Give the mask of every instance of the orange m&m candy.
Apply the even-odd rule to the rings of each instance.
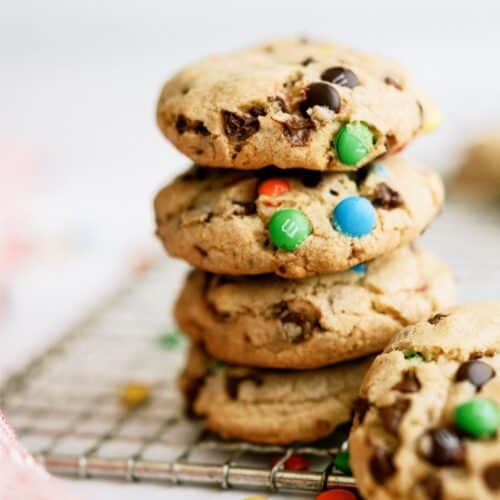
[[[271,197],[279,196],[291,190],[288,182],[284,179],[278,178],[269,178],[260,183],[258,187],[258,194],[260,195],[273,196]]]

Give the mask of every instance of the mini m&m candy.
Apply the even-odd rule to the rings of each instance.
[[[263,195],[273,197],[279,196],[289,191],[290,191],[290,186],[287,180],[279,178],[269,178],[260,183],[258,187],[258,194],[259,196]]]
[[[355,165],[368,155],[372,151],[374,143],[374,135],[368,126],[362,122],[357,121],[345,124],[340,128],[334,140],[334,144],[337,155],[340,161],[347,165]]]
[[[362,263],[351,267],[350,271],[356,274],[360,274],[361,275],[365,274],[367,269],[367,265],[364,263]]]
[[[309,220],[301,211],[291,208],[276,211],[271,218],[268,226],[272,243],[277,247],[286,251],[293,251],[297,249],[311,233],[312,229]]]
[[[348,450],[344,450],[338,452],[334,459],[333,463],[334,467],[340,471],[344,474],[349,475],[351,474],[350,461],[350,456]]]
[[[128,383],[121,388],[119,396],[121,404],[128,410],[133,410],[143,405],[148,402],[151,398],[151,392],[150,387],[146,385],[141,383]]]
[[[332,224],[335,229],[351,237],[361,237],[367,235],[374,229],[376,221],[376,212],[371,202],[366,198],[359,196],[353,196],[344,199],[336,206],[332,213]]]
[[[454,421],[457,428],[464,433],[474,438],[487,438],[495,435],[500,424],[500,410],[496,403],[485,399],[476,398],[468,401],[458,406],[454,412]]]

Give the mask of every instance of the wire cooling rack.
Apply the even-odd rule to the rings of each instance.
[[[24,445],[53,473],[73,477],[163,482],[181,484],[210,484],[228,488],[312,491],[338,486],[355,488],[353,478],[336,471],[331,463],[347,433],[340,429],[329,438],[313,445],[292,447],[258,446],[243,442],[225,441],[203,431],[199,422],[184,417],[182,400],[176,389],[175,378],[184,363],[185,346],[159,341],[167,331],[164,298],[165,283],[169,283],[169,270],[166,265],[151,268],[143,272],[86,319],[18,373],[9,378],[0,390],[0,404]],[[124,385],[131,382],[146,384],[151,390],[150,402],[131,411],[121,404],[118,396]],[[285,470],[284,463],[292,453],[299,453],[308,458],[311,465],[307,471]],[[275,455],[282,457],[273,467],[268,464]]]

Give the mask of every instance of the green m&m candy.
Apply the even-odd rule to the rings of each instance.
[[[173,330],[161,336],[159,340],[161,344],[165,349],[170,350],[176,349],[182,346],[186,343],[186,339],[183,333],[179,330]]]
[[[476,398],[459,405],[454,412],[454,421],[457,428],[464,433],[475,438],[485,438],[490,437],[496,434],[500,421],[500,412],[499,408],[494,402],[484,399]]]
[[[350,456],[348,450],[344,450],[338,452],[334,459],[333,463],[334,467],[346,475],[351,475],[350,460]]]
[[[292,208],[277,210],[271,218],[268,226],[272,243],[277,247],[286,251],[293,251],[297,249],[311,233],[312,229],[309,221],[305,215],[299,210]]]
[[[345,124],[340,128],[334,140],[334,145],[336,150],[337,156],[341,162],[347,165],[355,165],[370,153],[373,148],[374,140],[374,135],[368,126],[362,122],[357,121]]]

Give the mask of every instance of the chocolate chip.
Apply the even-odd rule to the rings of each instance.
[[[188,131],[191,131],[197,134],[205,136],[211,135],[209,131],[203,122],[199,120],[191,120],[183,115],[179,115],[176,122],[176,128],[177,132],[181,135]]]
[[[265,116],[267,113],[265,109],[261,107],[256,106],[252,106],[248,111],[249,114],[254,117]]]
[[[484,481],[489,489],[493,491],[497,491],[500,490],[500,463],[495,463],[487,466],[483,471],[483,477]]]
[[[403,90],[402,84],[392,76],[386,76],[384,79],[384,81],[387,85],[392,86],[399,90]]]
[[[203,122],[199,121],[198,121],[194,124],[193,129],[193,131],[197,134],[205,136],[211,135],[209,131]]]
[[[228,374],[226,378],[226,391],[231,400],[237,400],[240,385],[245,381],[249,381],[253,382],[256,386],[260,386],[263,384],[263,380],[261,376],[257,373],[250,374],[242,375],[237,376]]]
[[[305,90],[305,99],[300,104],[300,109],[303,115],[308,117],[307,110],[315,106],[321,106],[329,108],[335,112],[339,112],[341,103],[339,94],[338,93],[333,86],[327,83],[317,82],[309,85]]]
[[[374,206],[383,208],[388,209],[398,208],[404,204],[403,198],[401,197],[400,193],[394,190],[389,186],[385,183],[381,183],[377,184],[372,202]]]
[[[236,140],[242,141],[247,139],[258,131],[260,127],[259,118],[251,115],[239,115],[233,112],[223,110],[222,115],[224,126],[224,130],[227,136]]]
[[[308,188],[314,188],[318,186],[322,179],[322,173],[317,171],[308,171],[310,170],[301,172],[301,181],[304,186]]]
[[[458,465],[463,464],[465,457],[465,448],[460,439],[460,437],[451,430],[446,428],[437,428],[429,430],[418,439],[417,446],[418,453],[425,459],[432,464],[437,466]]]
[[[374,479],[377,483],[382,484],[390,477],[395,473],[395,467],[393,461],[393,453],[387,450],[380,447],[374,447],[374,451],[369,463],[370,471]]]
[[[478,390],[488,381],[495,376],[495,370],[488,364],[479,360],[472,360],[463,363],[458,369],[455,376],[455,381],[459,382],[465,380],[470,382]]]
[[[442,484],[440,479],[436,476],[432,475],[428,475],[421,479],[418,484],[425,494],[429,500],[442,500]]]
[[[237,215],[242,215],[246,216],[249,215],[253,215],[257,213],[257,207],[255,202],[243,201],[238,201],[234,200],[231,202],[239,208],[234,212],[236,216]]]
[[[367,398],[359,397],[354,400],[352,405],[353,415],[358,417],[359,424],[362,424],[367,413],[370,407],[370,404]]]
[[[188,125],[186,117],[183,115],[179,115],[176,122],[175,126],[178,133],[179,134],[181,135],[187,131]]]
[[[309,339],[316,325],[317,318],[309,317],[304,312],[290,311],[281,318],[287,337],[292,343],[296,343]]]
[[[338,196],[339,194],[336,190],[332,189],[330,189],[329,192],[332,196]]]
[[[421,388],[421,384],[414,370],[406,370],[403,374],[401,381],[394,385],[392,389],[405,393],[411,393],[418,392]]]
[[[308,57],[302,61],[301,64],[303,66],[308,66],[310,64],[315,62],[314,58],[310,57]]]
[[[332,67],[325,70],[321,75],[321,79],[330,83],[346,87],[351,88],[351,89],[359,85],[359,81],[355,73],[347,68],[339,67]]]
[[[439,313],[435,315],[428,319],[428,323],[432,324],[430,325],[435,325],[437,324],[443,319],[449,316],[448,314],[443,314]]]
[[[280,122],[283,127],[283,133],[291,145],[295,147],[298,147],[307,145],[309,141],[311,131],[314,127],[313,123],[309,120],[302,120],[295,117],[285,122]]]
[[[409,408],[410,406],[410,401],[405,399],[399,399],[391,405],[384,406],[378,408],[378,414],[381,420],[383,426],[386,431],[393,435],[397,436],[401,420]]]

